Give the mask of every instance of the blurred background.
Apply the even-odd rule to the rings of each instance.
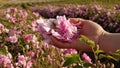
[[[29,5],[37,4],[41,5],[39,4],[43,5],[41,4],[50,4],[54,5],[59,4],[75,4],[79,5],[77,4],[81,5],[85,4],[83,5],[90,4],[98,4],[105,7],[109,8],[113,8],[111,7],[117,5],[115,4],[120,5],[120,0],[0,0],[0,4],[2,7],[6,7],[4,6],[3,5],[3,4],[7,6],[7,5],[11,6],[10,5],[18,4],[19,5],[25,3]]]

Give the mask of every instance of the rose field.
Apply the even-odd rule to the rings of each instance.
[[[99,46],[94,42],[85,36],[80,34],[76,26],[79,24],[71,24],[69,20],[69,18],[80,18],[93,21],[98,24],[102,26],[106,31],[113,33],[120,33],[120,1],[118,0],[104,0],[106,1],[100,0],[87,0],[89,1],[83,0],[75,0],[77,1],[71,0],[28,0],[22,1],[16,0],[18,1],[12,0],[0,0],[0,52],[0,68],[120,68],[120,50],[116,50],[116,52],[112,54],[108,54],[104,53],[104,51],[99,49]],[[79,51],[74,49],[64,49],[58,48],[51,44],[50,43],[50,39],[49,35],[52,35],[61,41],[65,41],[69,43],[73,41],[74,39],[78,39],[89,46],[92,50],[92,52]],[[97,46],[97,50],[94,50],[95,46]]]

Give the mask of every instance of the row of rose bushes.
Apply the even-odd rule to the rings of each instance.
[[[47,5],[39,7],[34,7],[33,6],[32,11],[39,12],[40,15],[46,18],[54,18],[58,15],[64,15],[69,18],[72,17],[79,18],[83,18],[89,20],[91,20],[98,23],[99,24],[106,30],[110,32],[112,32],[119,33],[120,31],[120,6],[118,5],[114,6],[113,8],[114,8],[113,10],[104,8],[99,5],[60,5],[56,6],[50,5],[45,6]]]

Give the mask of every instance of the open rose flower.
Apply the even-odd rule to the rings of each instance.
[[[38,29],[40,33],[43,37],[45,40],[45,42],[49,43],[50,41],[49,34],[53,35],[53,36],[62,41],[69,42],[70,42],[78,38],[79,37],[79,33],[77,29],[76,24],[74,24],[70,23],[69,19],[67,20],[65,16],[57,16],[57,18],[55,19],[43,19],[41,18],[38,20],[37,21],[39,25],[39,29]],[[65,49],[64,53],[67,54],[73,54],[78,52],[74,49]]]
[[[49,39],[49,36],[47,35],[51,34],[56,37],[56,38],[62,40],[60,41],[65,41],[70,42],[75,39],[78,38],[79,34],[78,36],[77,26],[76,28],[75,24],[70,23],[70,21],[65,18],[67,17],[63,16],[57,16],[57,18],[55,19],[44,19],[40,18],[40,19],[36,21],[39,23],[39,31],[45,39]]]
[[[15,43],[18,41],[18,37],[15,35],[11,36],[10,35],[7,39],[8,42]]]
[[[29,34],[28,34],[24,36],[25,41],[28,43],[30,43],[31,39],[31,35]]]

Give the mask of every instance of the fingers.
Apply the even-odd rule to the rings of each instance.
[[[69,18],[70,22],[75,24],[79,23],[79,25],[77,25],[77,28],[80,33],[83,33],[84,24],[85,25],[87,20],[86,20],[79,18]]]
[[[71,48],[74,49],[80,50],[87,51],[91,50],[90,47],[89,47],[84,43],[79,40],[75,40],[71,43],[66,43],[62,42],[54,37],[55,36],[50,36],[51,40],[51,44],[59,48],[66,49],[64,48],[71,49]]]
[[[69,18],[69,19],[71,23],[76,23],[74,24],[81,22],[82,23],[86,21],[85,19],[79,18]]]
[[[84,27],[82,26],[88,22],[88,21],[84,19],[80,18],[69,18],[70,22],[75,24],[79,23],[80,24],[79,27]]]
[[[78,23],[79,23],[79,19],[77,18],[69,18],[70,22],[75,24]]]
[[[64,43],[53,36],[50,36],[51,40],[51,42],[50,43],[55,46],[59,48],[70,48],[70,47],[69,43]]]

